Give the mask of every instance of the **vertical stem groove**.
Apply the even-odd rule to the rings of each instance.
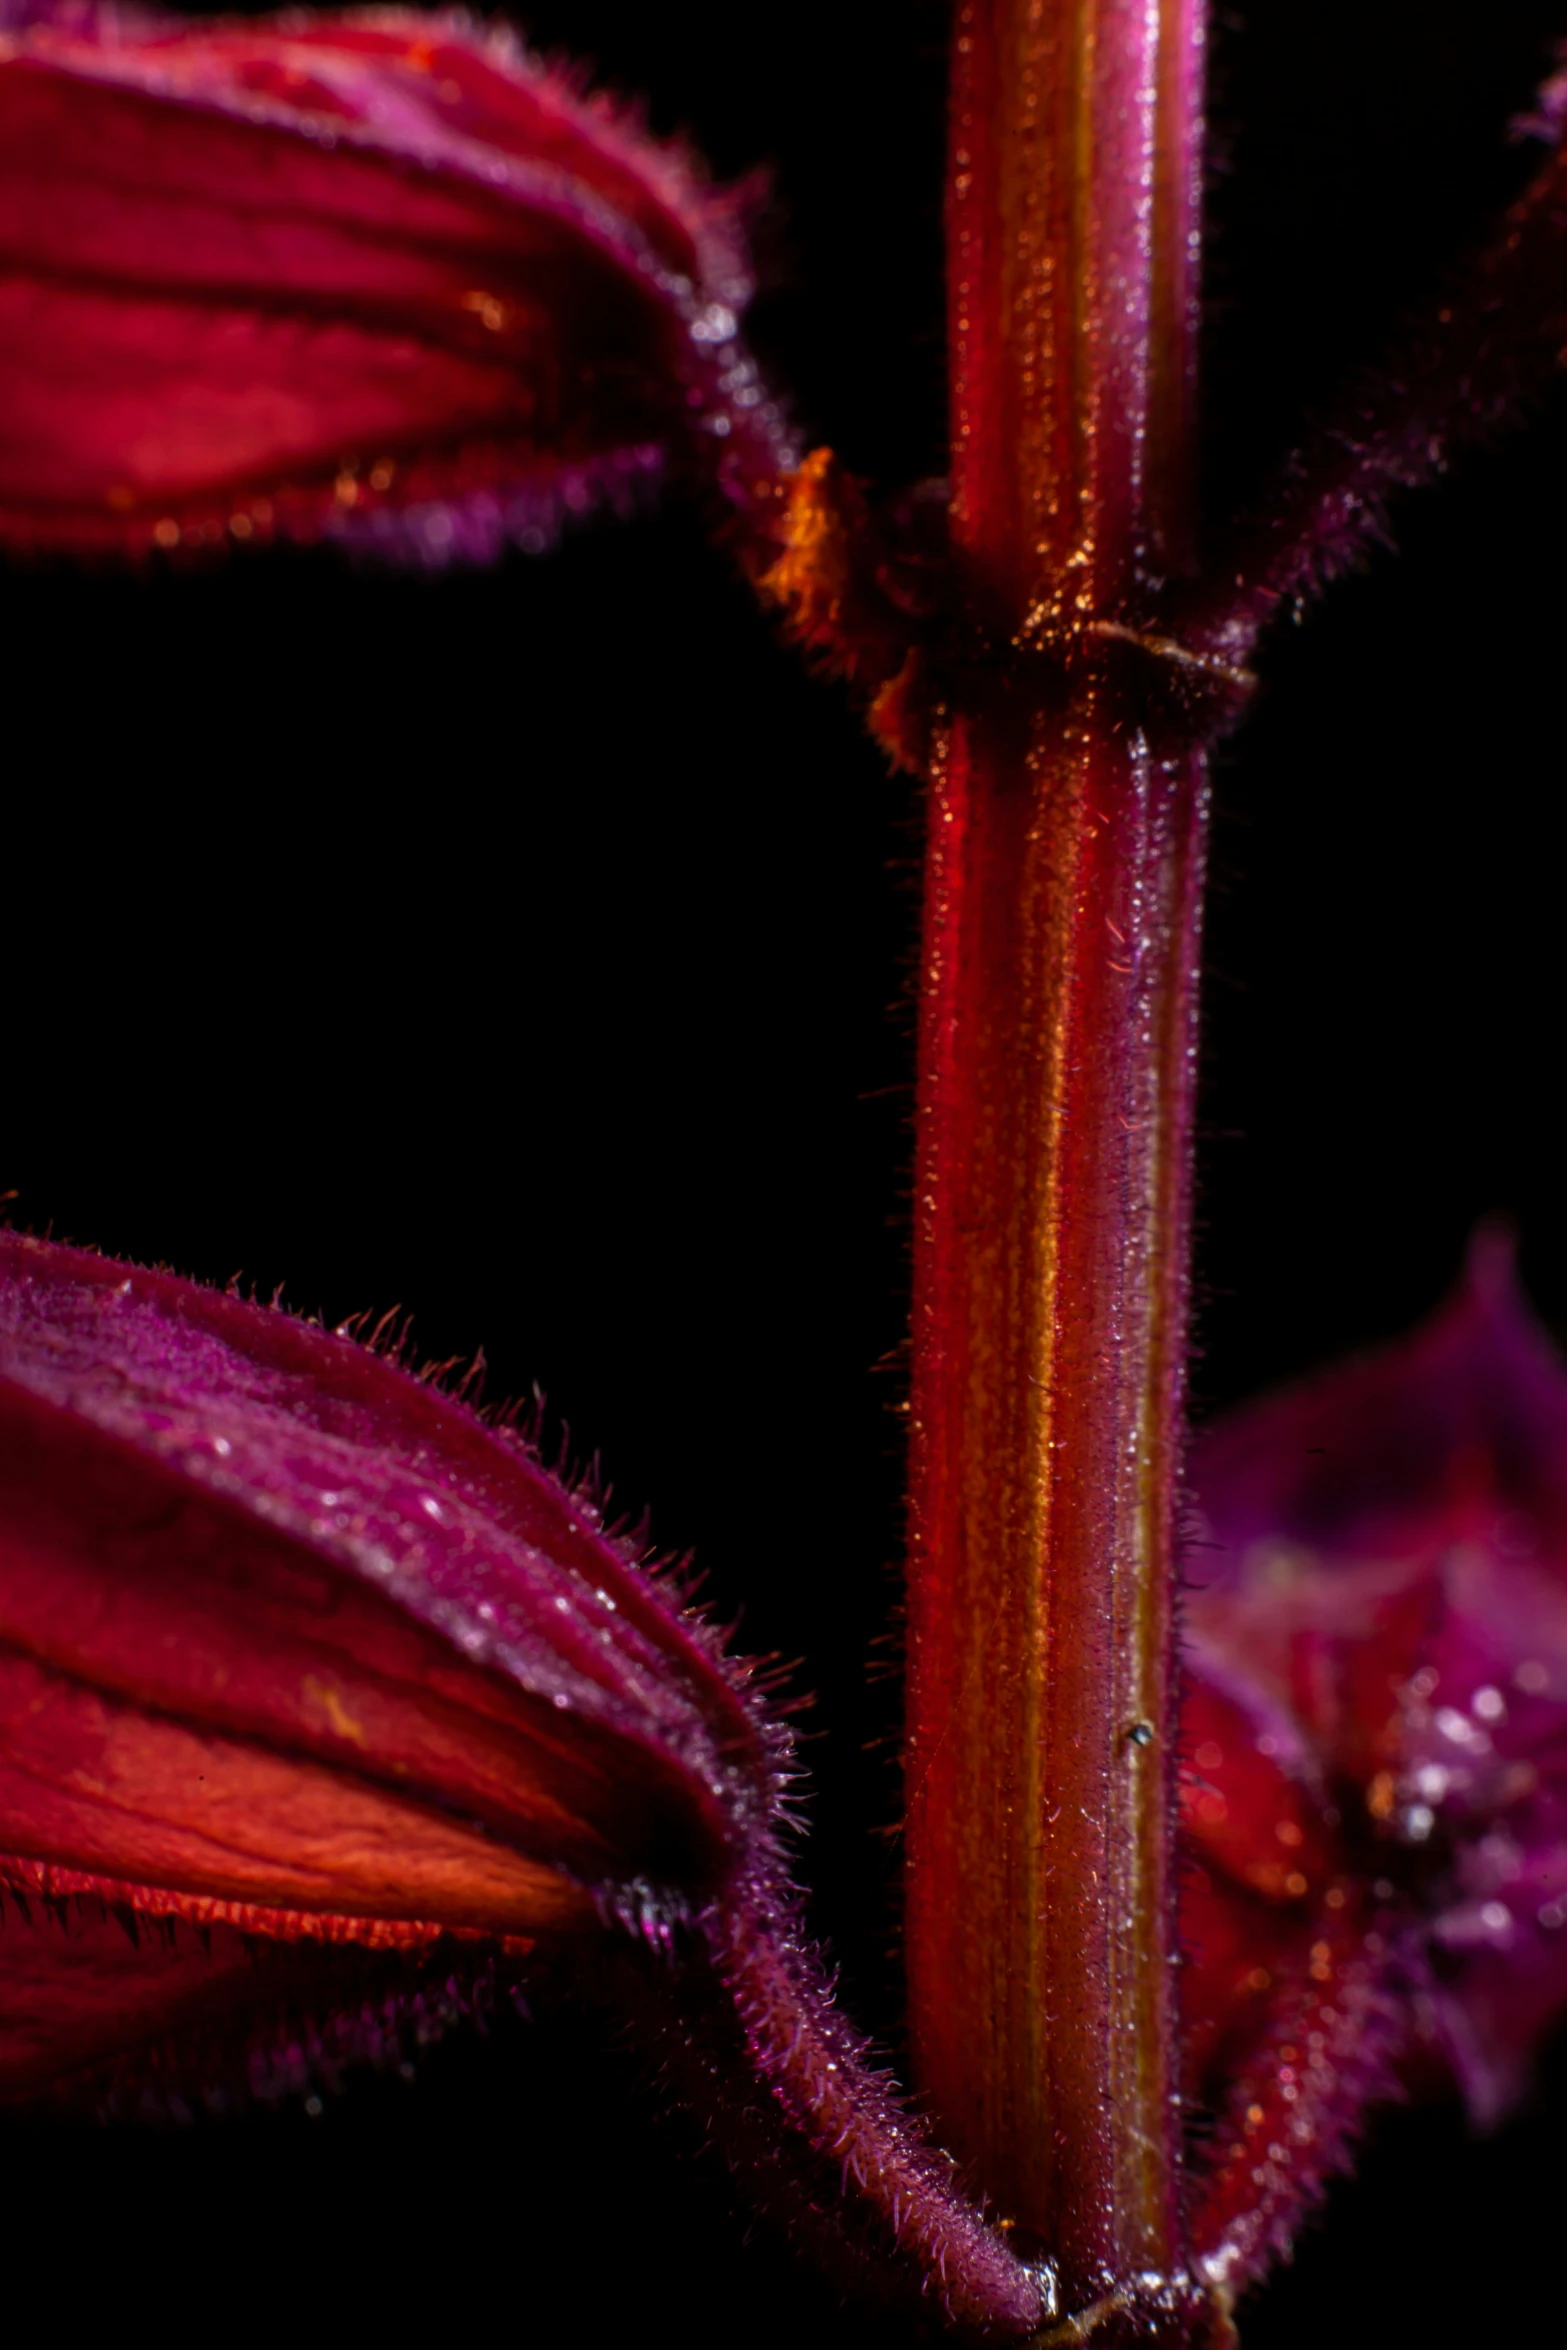
[[[1146,626],[1161,573],[1188,560],[1201,19],[1194,0],[965,0],[957,22],[949,194],[955,534],[971,611],[994,651],[953,694],[938,727],[927,854],[917,1188],[908,1792],[910,2020],[918,2084],[980,2187],[1060,2262],[1068,2306],[1181,2259],[1171,2061],[1172,1550],[1183,1382],[1194,1003],[1206,791],[1202,758],[1156,718],[1094,625]]]

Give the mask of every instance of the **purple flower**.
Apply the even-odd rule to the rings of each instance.
[[[1185,1901],[1189,2088],[1219,2119],[1203,2247],[1230,2270],[1287,2238],[1296,2211],[1339,2157],[1367,2099],[1440,2069],[1455,2077],[1477,2121],[1494,2123],[1523,2091],[1537,2047],[1567,2004],[1567,1373],[1519,1295],[1506,1239],[1482,1233],[1456,1298],[1414,1337],[1238,1414],[1198,1441],[1192,1467],[1201,1525],[1189,1551],[1186,1829],[1195,1865]],[[1254,2166],[1277,2171],[1258,2213]]]

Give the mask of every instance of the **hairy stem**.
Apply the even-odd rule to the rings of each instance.
[[[1205,796],[1202,755],[1140,678],[1125,641],[1150,627],[1162,579],[1188,560],[1196,173],[1202,26],[1197,0],[968,0],[957,17],[949,205],[956,548],[972,620],[995,650],[950,688],[937,720],[926,887],[918,1144],[908,1775],[908,1948],[914,2069],[945,2140],[1004,2217],[1058,2260],[1066,2309],[1182,2264],[1171,2064],[1172,1546],[1184,1368],[1192,1053]]]
[[[845,2294],[900,2309],[910,2318],[934,2310],[959,2341],[1028,2342],[1055,2314],[1054,2278],[1047,2266],[1024,2264],[961,2193],[949,2158],[933,2147],[869,2062],[867,2049],[838,2012],[817,1955],[800,1931],[791,1895],[753,1879],[741,1909],[711,1911],[677,1967],[659,1949],[624,1945],[611,1954],[604,1978],[614,2010],[634,2017],[670,2092],[702,2116],[709,2143],[744,2181],[752,2203]]]
[[[1363,377],[1350,399],[1321,422],[1308,445],[1289,459],[1268,495],[1220,545],[1204,580],[1177,599],[1175,625],[1189,650],[1234,666],[1247,661],[1257,637],[1275,615],[1299,608],[1388,539],[1387,508],[1394,495],[1439,477],[1457,456],[1517,423],[1558,374],[1567,337],[1567,155],[1559,145],[1528,189],[1503,217],[1494,236],[1453,273],[1436,307],[1404,324],[1377,373]],[[1567,97],[1566,75],[1546,91],[1549,111],[1537,127],[1559,135]]]

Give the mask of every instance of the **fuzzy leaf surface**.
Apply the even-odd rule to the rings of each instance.
[[[768,1842],[784,1748],[704,1629],[605,1526],[594,1502],[553,1477],[525,1442],[343,1333],[88,1253],[0,1235],[0,1882],[27,1896],[96,1895],[150,1916],[367,1947],[419,1947],[446,1933],[513,1947],[596,1932],[617,1911],[654,1929],[713,1900]],[[82,2019],[84,2041],[122,2021],[114,2001]]]
[[[563,518],[604,502],[624,508],[671,465],[715,479],[744,518],[765,524],[794,455],[787,429],[737,336],[752,284],[739,194],[714,191],[692,157],[650,138],[627,111],[585,94],[579,77],[531,58],[512,35],[459,16],[392,9],[198,21],[14,1],[0,10],[0,332],[8,357],[0,392],[0,546],[91,553],[327,537],[425,564],[547,544]]]

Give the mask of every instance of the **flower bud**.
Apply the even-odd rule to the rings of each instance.
[[[189,549],[323,535],[425,564],[547,544],[563,518],[604,502],[624,508],[670,463],[698,465],[747,513],[769,513],[793,445],[737,334],[752,285],[737,196],[711,190],[692,159],[527,55],[507,31],[409,11],[204,22],[0,0],[0,341],[0,545],[85,552]]]

